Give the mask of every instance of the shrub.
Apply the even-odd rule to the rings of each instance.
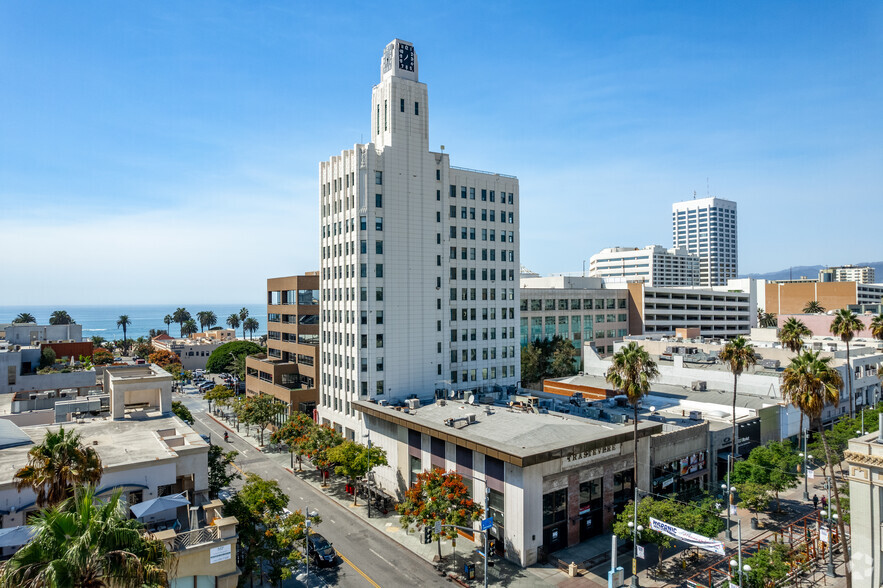
[[[208,359],[206,366],[206,371],[212,373],[220,373],[225,371],[233,360],[230,355],[237,357],[260,353],[264,350],[253,342],[247,341],[233,341],[222,345],[215,350]]]

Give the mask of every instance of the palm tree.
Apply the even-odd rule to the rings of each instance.
[[[192,335],[198,331],[198,327],[196,322],[192,319],[188,319],[182,326],[182,336],[188,336]]]
[[[805,324],[804,322],[796,318],[791,317],[783,324],[778,337],[783,346],[794,353],[798,352],[802,349],[805,337],[812,337],[813,333]]]
[[[55,310],[51,315],[49,321],[49,325],[65,325],[76,324],[67,311],[63,310]]]
[[[236,329],[240,326],[240,319],[238,314],[232,313],[226,320],[226,324],[231,327],[234,331],[234,338]]]
[[[206,326],[210,329],[215,326],[218,322],[217,315],[212,311],[206,311]]]
[[[127,354],[128,352],[127,327],[132,324],[128,316],[129,315],[120,315],[117,324],[118,329],[121,327],[123,331],[123,338],[124,350]]]
[[[92,344],[94,348],[99,348],[103,346],[106,341],[103,337],[99,336],[93,336],[91,339]]]
[[[737,449],[736,412],[737,388],[738,378],[747,367],[755,365],[758,359],[753,346],[748,343],[741,335],[734,340],[727,343],[718,355],[719,359],[725,363],[734,376],[732,423],[731,453],[734,463],[738,456]]]
[[[874,338],[879,340],[883,340],[883,312],[871,319],[870,325],[870,329],[871,333]]]
[[[850,361],[850,341],[854,338],[857,333],[865,328],[864,323],[853,313],[847,309],[840,309],[835,312],[833,320],[830,327],[830,332],[836,336],[840,337],[842,341],[846,343],[847,359],[848,392],[849,398],[850,418],[854,418],[854,399],[852,383],[852,367]]]
[[[825,308],[821,306],[817,300],[809,301],[803,309],[803,313],[808,314],[821,314],[825,312]]]
[[[183,330],[183,326],[185,322],[192,319],[191,315],[184,307],[178,307],[172,316],[173,321],[179,324],[181,328],[181,336],[184,337]]]
[[[659,372],[656,364],[644,348],[632,341],[622,348],[612,356],[612,364],[606,373],[606,381],[626,395],[634,410],[634,439],[633,448],[634,470],[634,488],[638,483],[638,459],[637,455],[638,433],[638,404],[641,398],[650,391],[650,382],[658,376]]]
[[[208,311],[201,311],[197,312],[197,319],[199,323],[200,327],[200,329],[204,331],[206,322],[205,320],[206,318],[206,312]]]
[[[124,588],[168,586],[169,572],[173,561],[163,542],[144,533],[143,523],[128,517],[129,510],[118,489],[105,501],[96,498],[94,487],[79,487],[74,496],[58,506],[40,511],[29,523],[36,532],[35,537],[0,568],[0,585],[33,588],[72,586],[91,588],[110,586]]]
[[[36,323],[36,319],[32,314],[25,312],[18,314],[12,321],[13,324],[17,324]]]
[[[795,357],[784,372],[782,390],[784,400],[799,408],[809,419],[811,423],[815,423],[824,447],[827,463],[831,465],[831,454],[824,431],[821,416],[824,407],[830,405],[838,406],[843,382],[839,373],[828,365],[830,358],[819,358],[819,352],[805,351],[800,355]],[[849,550],[847,546],[843,517],[837,519],[842,550],[844,557],[847,588],[851,587],[851,576]],[[838,512],[842,514],[838,485],[832,484]]]
[[[62,427],[57,432],[47,431],[42,443],[30,449],[28,453],[28,464],[17,471],[14,477],[14,483],[19,492],[25,488],[31,488],[35,493],[37,506],[54,505],[72,496],[74,485],[96,484],[100,481],[102,473],[102,463],[94,448],[82,446],[78,432],[67,431]]]
[[[170,324],[175,321],[171,315],[166,315],[163,320],[163,321],[167,326],[167,334],[169,334],[170,330]]]
[[[243,324],[244,331],[248,331],[250,334],[249,339],[252,339],[254,333],[259,327],[259,323],[257,319],[253,318],[246,318]]]
[[[245,339],[245,328],[244,323],[246,319],[247,319],[249,315],[249,310],[244,307],[240,309],[239,314],[239,318],[243,327],[243,339]]]

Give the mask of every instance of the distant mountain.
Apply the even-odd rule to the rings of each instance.
[[[803,276],[814,279],[818,278],[818,272],[828,266],[816,265],[814,266],[795,266],[792,268],[761,274],[757,273],[751,273],[741,277],[770,280],[778,280],[797,279]],[[875,277],[877,282],[883,282],[883,260],[876,262],[862,262],[853,264],[859,266],[872,266],[875,270]]]

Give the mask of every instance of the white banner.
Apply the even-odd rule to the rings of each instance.
[[[819,532],[819,540],[827,544],[829,541],[829,532],[827,528],[822,526]]]
[[[737,506],[735,505],[731,505],[730,508],[730,514],[733,516],[737,516]]]
[[[637,545],[637,557],[641,559],[645,559],[645,556],[644,547],[639,545],[638,547]]]
[[[812,470],[807,470],[807,478],[810,479],[814,479],[815,477],[814,471]]]
[[[680,540],[699,548],[721,555],[725,555],[724,547],[722,542],[710,539],[701,535],[691,532],[685,530],[663,522],[651,517],[650,519],[650,530],[660,532],[675,539]]]

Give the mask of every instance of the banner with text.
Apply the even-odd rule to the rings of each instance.
[[[660,532],[675,539],[680,540],[699,548],[721,555],[725,555],[724,547],[722,542],[710,539],[701,535],[691,532],[685,530],[663,522],[651,517],[650,520],[650,530]]]

